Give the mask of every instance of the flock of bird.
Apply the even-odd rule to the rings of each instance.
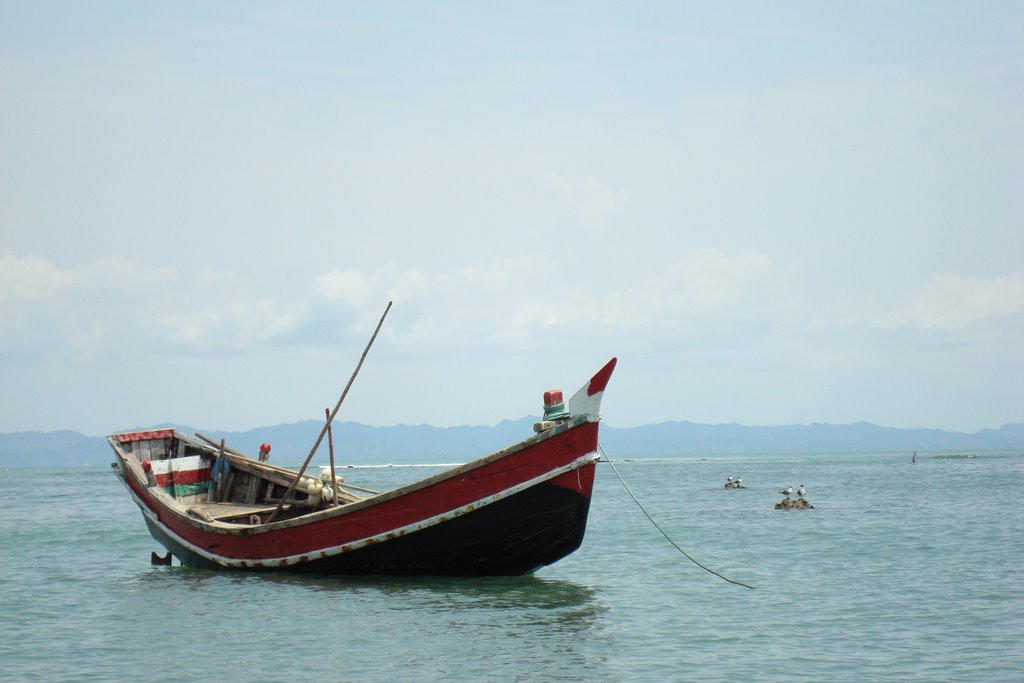
[[[794,493],[793,489],[790,485],[785,488],[778,491],[780,493],[786,496],[787,500]],[[801,499],[805,498],[806,491],[802,483],[796,490],[796,495]]]
[[[742,479],[735,479],[731,476],[728,476],[726,480],[726,488],[742,488]],[[804,499],[807,491],[802,483],[795,491],[795,493],[799,499]],[[794,493],[792,486],[787,486],[786,488],[778,490],[779,493],[785,495],[788,500]]]

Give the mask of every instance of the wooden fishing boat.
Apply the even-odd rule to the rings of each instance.
[[[168,429],[113,434],[107,438],[117,458],[112,465],[140,508],[152,536],[185,565],[206,569],[309,572],[327,574],[513,575],[529,573],[565,557],[580,546],[584,536],[596,469],[601,399],[617,360],[612,359],[565,404],[559,391],[545,392],[545,418],[535,425],[535,434],[499,451],[391,491],[376,492],[354,486],[333,474],[310,475],[246,456],[208,438]]]

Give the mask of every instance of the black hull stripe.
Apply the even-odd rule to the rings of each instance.
[[[192,551],[166,534],[161,526],[145,516],[152,535],[186,565],[202,569],[232,570],[285,571],[321,574],[486,576],[527,574],[561,559],[576,550],[583,540],[591,500],[556,484],[544,483],[447,521],[409,534],[340,554],[284,566],[226,567]]]
[[[277,568],[310,562],[312,553],[319,555],[318,559],[351,552],[358,549],[386,542],[395,537],[419,532],[436,525],[448,524],[453,519],[492,505],[508,497],[512,497],[566,473],[594,463],[600,458],[594,453],[580,458],[568,465],[546,473],[538,478],[524,482],[499,493],[452,511],[423,520],[414,524],[371,537],[336,546],[327,546],[308,553],[284,557],[255,559],[249,558],[238,559],[225,557],[196,546],[187,539],[180,536],[162,524],[153,511],[128,487],[141,509],[151,531],[159,526],[161,537],[186,550],[189,554],[204,557],[206,562],[230,568]]]

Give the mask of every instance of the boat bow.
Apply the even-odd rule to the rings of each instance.
[[[570,399],[568,403],[568,410],[571,417],[585,417],[590,421],[598,421],[600,417],[600,406],[606,386],[617,363],[617,358],[612,358],[606,365],[591,378],[589,382],[578,390]]]

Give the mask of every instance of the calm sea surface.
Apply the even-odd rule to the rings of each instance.
[[[159,549],[120,482],[107,470],[0,469],[0,679],[15,681],[734,681],[1021,681],[1024,672],[1024,455],[980,452],[975,457],[921,454],[912,466],[909,454],[765,455],[623,461],[610,454],[632,490],[671,537],[698,560],[730,578],[757,586],[753,591],[724,582],[690,563],[643,516],[607,464],[600,465],[586,541],[575,554],[531,577],[488,579],[361,579],[225,574],[149,565],[149,553]],[[418,479],[434,468],[345,469],[350,482],[381,488]],[[816,510],[775,511],[778,487],[803,485]],[[742,477],[749,489],[732,492],[721,487],[726,476]]]

